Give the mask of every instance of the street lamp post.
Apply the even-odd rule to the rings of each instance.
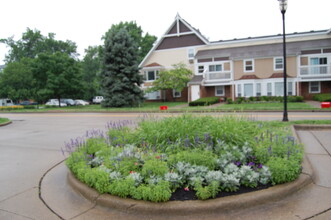
[[[287,102],[287,75],[286,56],[286,48],[285,29],[285,14],[287,7],[287,0],[278,0],[281,13],[282,13],[283,29],[283,61],[284,87],[284,98],[283,96],[284,101],[284,105],[283,120],[281,121],[288,121]]]

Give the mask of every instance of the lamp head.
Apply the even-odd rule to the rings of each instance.
[[[279,2],[279,7],[282,13],[285,13],[287,9],[287,0],[278,0]]]

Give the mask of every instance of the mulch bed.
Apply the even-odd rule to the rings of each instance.
[[[194,200],[198,200],[197,196],[195,195],[195,191],[193,190],[186,191],[182,188],[178,189],[171,195],[170,201],[177,201]],[[255,188],[245,187],[246,186],[241,186],[238,191],[234,192],[221,192],[217,194],[216,198],[218,198],[235,195],[261,190],[266,189],[272,186],[272,184],[268,184],[266,185],[259,185]]]

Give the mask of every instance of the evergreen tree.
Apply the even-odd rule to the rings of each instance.
[[[137,45],[124,27],[118,31],[114,29],[109,31],[107,36],[105,39],[105,46],[103,68],[101,77],[104,100],[102,103],[102,107],[127,107],[136,106],[143,101],[143,92],[139,87],[142,82],[142,78],[139,74],[138,61],[138,55],[137,53],[138,49]]]

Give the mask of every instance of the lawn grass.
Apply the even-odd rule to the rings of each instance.
[[[232,110],[236,111],[241,110],[239,111],[246,110],[283,110],[285,104],[281,103],[246,103],[244,104],[225,104],[218,107],[217,109],[222,110]],[[317,109],[306,103],[287,103],[287,106],[288,110],[313,110]]]
[[[47,107],[43,105],[40,105],[39,108],[33,109],[22,109],[4,110],[1,112],[48,112],[52,111],[67,112],[120,112],[134,112],[138,111],[145,112],[152,112],[158,111],[160,110],[160,106],[168,106],[168,110],[172,110],[172,108],[177,107],[175,106],[186,104],[186,102],[146,102],[141,105],[142,106],[135,107],[113,108],[104,108],[99,104],[95,105],[79,106],[74,106],[60,107],[62,108],[56,107]]]
[[[0,124],[2,124],[6,123],[10,121],[8,118],[0,118]]]

